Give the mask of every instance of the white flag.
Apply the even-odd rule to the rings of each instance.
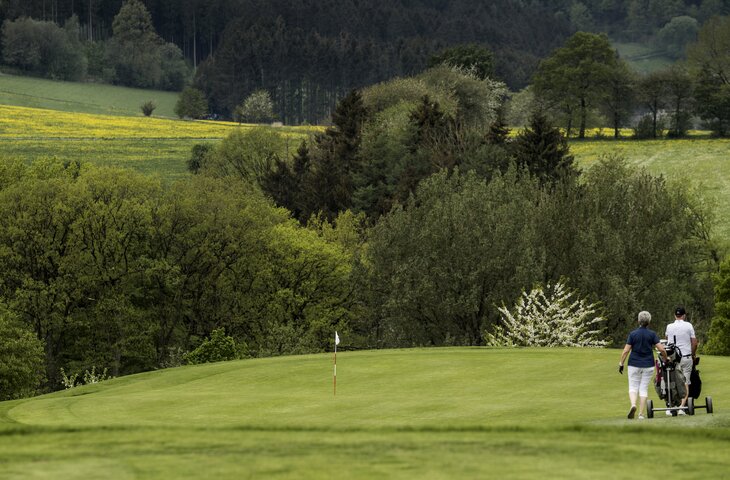
[[[339,345],[340,341],[340,339],[336,331],[335,334],[335,345]]]

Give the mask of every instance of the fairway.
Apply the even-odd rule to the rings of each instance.
[[[520,349],[444,348],[339,353],[337,396],[333,395],[331,354],[245,360],[179,368],[125,377],[27,400],[0,403],[0,478],[372,478],[378,474],[391,478],[626,478],[654,475],[659,467],[654,460],[663,455],[661,468],[684,472],[686,478],[724,478],[730,466],[730,414],[724,413],[730,387],[726,379],[730,358],[708,357],[703,358],[703,394],[714,397],[715,415],[699,411],[695,416],[631,421],[624,419],[627,409],[626,378],[615,371],[620,351],[601,349]],[[680,436],[691,443],[692,455],[672,455]]]

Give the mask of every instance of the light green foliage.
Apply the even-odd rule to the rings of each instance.
[[[492,346],[553,347],[605,347],[607,342],[599,338],[602,333],[600,326],[605,320],[597,313],[599,305],[589,303],[585,298],[575,298],[579,293],[571,290],[562,282],[548,283],[545,287],[539,286],[528,292],[523,291],[512,312],[505,306],[500,307],[501,323],[495,326],[492,332],[485,332],[485,343]]]
[[[16,316],[0,303],[0,401],[27,397],[36,394],[45,377],[43,361],[43,343],[33,333],[30,329],[20,323]]]
[[[187,118],[196,119],[203,118],[208,112],[208,103],[203,93],[199,90],[192,87],[186,87],[180,94],[174,109],[176,115],[180,118]]]
[[[120,378],[35,399],[0,403],[0,476],[7,478],[95,478],[224,478],[319,479],[336,475],[356,480],[385,476],[390,479],[436,478],[607,479],[656,476],[658,466],[646,459],[676,449],[678,428],[692,437],[692,456],[666,455],[660,468],[710,478],[722,478],[730,467],[726,451],[729,413],[723,406],[723,398],[730,398],[730,384],[725,380],[730,358],[704,356],[702,362],[703,394],[712,395],[716,405],[713,416],[699,410],[695,416],[628,421],[625,417],[629,405],[626,376],[614,372],[621,351],[614,349],[569,349],[430,348],[422,349],[339,352],[337,358],[337,396],[332,393],[332,354],[258,359],[191,366]],[[652,388],[649,393],[656,406],[660,403]]]
[[[274,117],[273,107],[273,103],[268,92],[264,90],[259,90],[252,93],[246,98],[242,104],[237,107],[234,112],[234,118],[240,123],[244,122],[253,123],[268,123],[272,121]]]
[[[233,360],[237,358],[237,348],[235,340],[232,337],[225,335],[225,328],[220,328],[212,331],[209,339],[205,339],[196,349],[184,356],[185,360],[190,364],[199,364]]]
[[[715,286],[715,316],[713,317],[711,325],[707,335],[708,340],[703,352],[718,355],[730,355],[730,260],[725,260],[721,266],[719,272],[714,276]]]
[[[235,130],[229,135],[208,154],[201,170],[203,174],[218,177],[230,177],[240,179],[255,185],[261,183],[266,175],[271,172],[277,159],[285,158],[287,145],[285,137],[274,130],[263,127],[258,127],[243,130],[239,129]]]

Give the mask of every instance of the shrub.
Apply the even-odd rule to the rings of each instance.
[[[181,118],[189,118],[196,119],[203,118],[208,112],[208,103],[202,91],[192,87],[186,87],[181,93],[175,106],[174,110],[176,115]]]
[[[7,311],[0,306],[0,401],[27,397],[36,394],[41,383],[44,379],[44,350],[42,342],[29,330]]]
[[[488,345],[499,346],[556,347],[560,346],[581,347],[604,347],[608,342],[598,339],[601,329],[593,329],[605,319],[596,315],[597,305],[588,303],[585,299],[576,299],[576,292],[569,290],[561,281],[554,284],[548,283],[546,288],[538,287],[528,293],[524,292],[515,306],[514,313],[509,311],[505,306],[499,308],[502,325],[497,325],[492,333],[485,333],[485,340]]]
[[[232,337],[225,335],[225,330],[222,328],[213,330],[209,339],[204,340],[202,344],[184,357],[188,364],[198,364],[222,361],[233,360],[237,358],[237,352],[238,348],[235,341]]]
[[[639,139],[644,139],[655,138],[655,135],[653,123],[653,119],[651,115],[644,115],[638,122],[634,129],[634,138]],[[665,125],[664,119],[660,118],[657,121],[656,134],[656,138],[660,138],[664,135]]]
[[[151,100],[149,100],[145,102],[139,107],[145,116],[151,116],[153,112],[156,108],[157,106],[155,102]]]
[[[268,123],[272,121],[274,117],[273,108],[273,103],[268,92],[264,90],[257,90],[245,99],[243,103],[237,107],[234,112],[234,118],[240,123],[246,122],[251,123]]]
[[[213,150],[213,146],[210,144],[195,144],[192,148],[191,156],[187,162],[188,170],[192,173],[198,173],[204,166],[208,157]]]

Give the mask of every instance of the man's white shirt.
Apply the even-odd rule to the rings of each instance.
[[[692,351],[691,344],[691,339],[695,338],[695,332],[691,323],[683,320],[676,320],[667,326],[666,331],[666,337],[667,341],[675,344],[681,352],[682,356],[691,355]]]

